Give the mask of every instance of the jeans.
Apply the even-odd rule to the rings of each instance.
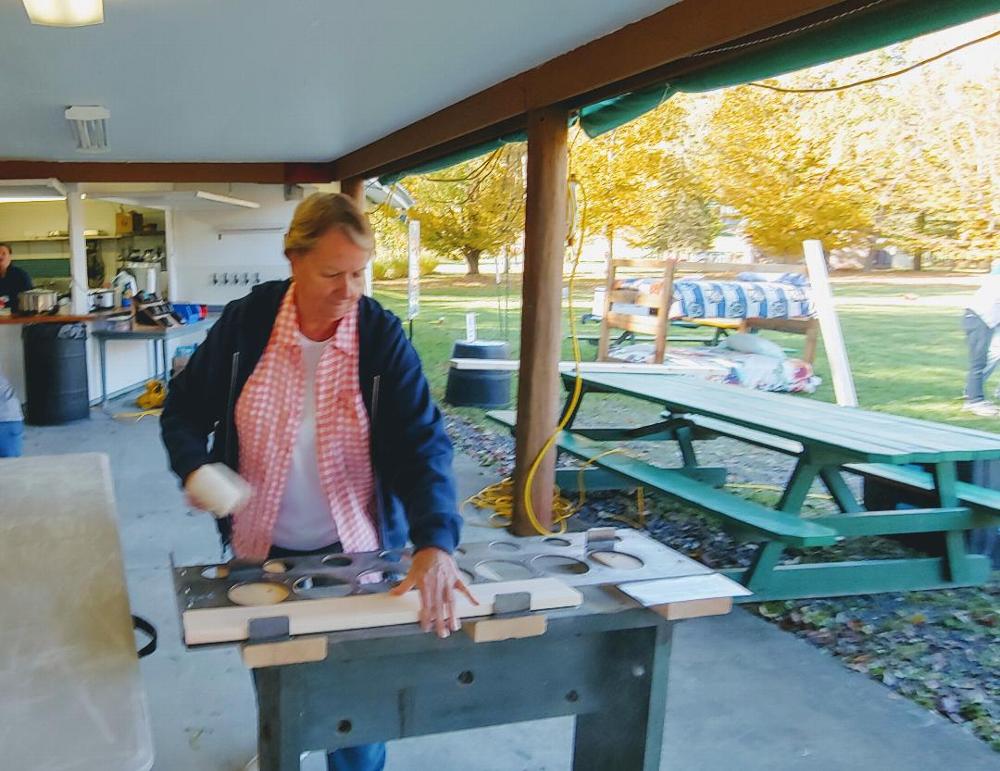
[[[969,350],[969,366],[964,395],[967,402],[985,401],[985,382],[1000,363],[1000,351],[993,347],[994,329],[990,328],[976,313],[966,309],[962,322]]]
[[[0,423],[0,458],[9,457],[19,457],[22,453],[22,444],[24,429],[23,421],[4,421]]]
[[[382,771],[385,765],[386,757],[386,746],[383,742],[340,749],[329,753],[327,762],[329,771]],[[272,546],[268,557],[276,558],[302,556],[318,553],[333,553],[343,551],[338,543],[327,547],[311,551],[297,551],[276,546]]]

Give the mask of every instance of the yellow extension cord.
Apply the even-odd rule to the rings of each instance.
[[[584,471],[600,458],[610,454],[624,452],[620,449],[613,449],[597,455],[582,466],[579,473],[579,497],[575,505],[562,496],[558,486],[553,489],[552,521],[556,529],[550,530],[540,523],[534,510],[531,492],[534,479],[543,459],[552,448],[574,412],[581,398],[583,385],[581,368],[582,355],[577,332],[573,299],[576,278],[582,252],[586,221],[586,198],[584,193],[582,200],[579,238],[568,283],[568,303],[570,335],[575,366],[575,382],[569,405],[556,428],[539,451],[528,470],[524,487],[524,508],[530,523],[539,535],[549,535],[565,533],[567,529],[567,520],[582,507],[585,500]],[[490,526],[505,527],[512,521],[514,505],[514,483],[510,476],[499,482],[486,487],[467,499],[463,503],[494,510],[489,518]],[[620,520],[634,527],[643,527],[645,523],[644,489],[640,486],[637,490],[637,499],[639,512],[638,523],[616,515],[609,518]]]

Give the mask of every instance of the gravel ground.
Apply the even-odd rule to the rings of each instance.
[[[884,594],[814,600],[774,602],[745,606],[755,613],[838,657],[849,668],[865,673],[904,696],[961,724],[1000,752],[1000,572],[986,587],[947,591]],[[746,566],[752,559],[758,545],[734,541],[708,517],[656,497],[646,497],[645,530],[660,541],[712,567]],[[727,465],[731,485],[755,500],[773,505],[792,468],[791,458],[722,438],[695,444],[701,465]],[[505,476],[513,471],[513,439],[505,432],[488,430],[454,414],[447,415],[448,430],[457,448]],[[788,549],[786,562],[822,561],[900,557],[913,553],[893,540],[879,538],[849,539],[835,547],[804,552]],[[577,528],[599,524],[638,524],[636,496],[618,492],[593,492],[575,517]],[[662,465],[679,465],[679,454],[635,442],[627,451]],[[622,416],[610,402],[579,419],[587,425],[620,425]],[[819,485],[811,494],[806,509],[820,514],[833,506]],[[861,493],[859,480],[848,481],[857,494]],[[636,421],[636,411],[628,410],[628,422]],[[641,418],[655,419],[655,412]]]

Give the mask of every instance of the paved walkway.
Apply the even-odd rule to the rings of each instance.
[[[680,771],[752,771],[882,769],[983,771],[1000,768],[1000,756],[965,731],[893,694],[889,689],[845,668],[823,652],[739,609],[727,617],[683,622],[676,628],[662,768]],[[173,478],[168,474],[154,419],[119,423],[95,411],[93,419],[64,427],[27,429],[26,454],[100,451],[111,456],[132,610],[152,620],[160,630],[160,650],[142,662],[157,754],[156,771],[239,771],[255,750],[255,711],[249,678],[234,649],[187,652],[182,646],[169,570],[170,553],[178,564],[214,561],[219,555],[210,517],[188,514]],[[390,744],[388,771],[435,769],[442,771],[553,771],[567,769],[572,732],[571,721],[559,719],[401,741]],[[469,493],[492,481],[469,459],[460,458],[455,467],[464,493]],[[466,539],[488,538],[491,531],[470,522]],[[303,762],[303,770],[318,771],[323,766],[314,756]]]

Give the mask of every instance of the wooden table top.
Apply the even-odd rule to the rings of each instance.
[[[684,376],[640,374],[587,373],[582,376],[586,384],[663,405],[676,414],[690,413],[713,417],[738,426],[799,441],[804,444],[872,462],[900,464],[1000,458],[1000,435],[963,427],[843,406],[804,397],[758,391]]]

